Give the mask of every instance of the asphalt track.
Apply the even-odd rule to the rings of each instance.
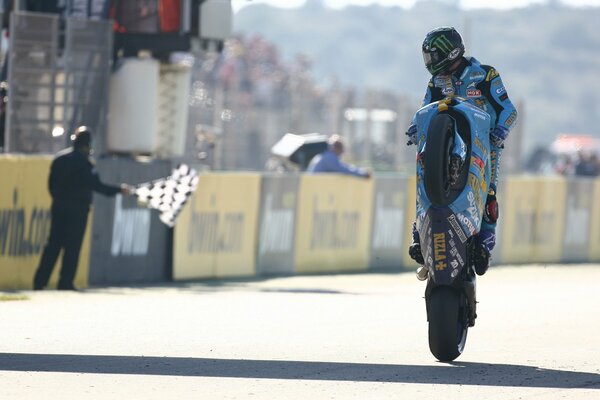
[[[0,399],[431,399],[600,399],[600,265],[553,267],[496,267],[478,281],[479,315],[476,326],[470,330],[465,353],[453,364],[436,362],[428,350],[423,294],[424,284],[409,273],[290,277],[263,280],[199,282],[164,286],[92,289],[79,293],[53,292],[23,292],[29,300],[0,302]]]

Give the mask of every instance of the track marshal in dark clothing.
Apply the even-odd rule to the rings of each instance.
[[[60,152],[52,162],[48,184],[50,194],[52,198],[50,234],[34,277],[33,286],[34,290],[40,290],[46,287],[61,250],[64,251],[58,286],[58,290],[76,290],[73,282],[76,272],[81,247],[86,228],[89,210],[92,202],[92,191],[108,196],[113,196],[119,193],[129,194],[128,185],[114,186],[102,183],[90,159],[91,147],[91,132],[87,127],[83,126],[77,129],[73,136],[73,147]]]

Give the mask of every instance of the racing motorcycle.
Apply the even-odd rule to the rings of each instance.
[[[476,317],[476,263],[483,262],[475,250],[474,237],[480,229],[491,175],[489,134],[490,124],[490,115],[460,97],[448,97],[443,100],[426,105],[417,112],[416,119],[418,143],[417,160],[417,211],[416,226],[420,236],[421,250],[427,274],[427,283],[425,291],[426,309],[429,328],[428,336],[430,351],[439,361],[453,361],[464,351],[468,328],[474,326]]]

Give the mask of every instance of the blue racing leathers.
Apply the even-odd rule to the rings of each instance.
[[[497,214],[497,206],[495,202],[495,192],[499,177],[500,162],[502,150],[506,139],[517,118],[517,110],[509,99],[507,91],[497,71],[491,66],[483,65],[473,57],[463,57],[459,66],[450,74],[446,75],[440,74],[433,76],[429,82],[423,103],[424,105],[441,100],[448,96],[455,95],[466,99],[473,104],[487,112],[491,117],[490,135],[491,151],[490,157],[491,165],[491,180],[488,204],[492,198],[493,205],[486,205],[486,214],[483,220],[480,235],[480,240],[490,252],[495,243],[495,230]],[[414,120],[407,132],[411,142],[416,143],[416,138],[411,136],[417,134]]]

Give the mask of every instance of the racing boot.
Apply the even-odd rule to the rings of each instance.
[[[427,279],[428,275],[428,268],[424,264],[424,260],[421,249],[420,243],[420,239],[416,228],[416,224],[413,222],[413,233],[412,231],[413,239],[413,243],[409,247],[409,256],[416,262],[422,265],[416,270],[418,280],[423,281]]]
[[[495,231],[484,229],[479,232],[475,239],[473,256],[474,258],[475,272],[480,276],[484,275],[488,270],[491,257],[491,252],[495,245]]]
[[[419,243],[414,243],[409,246],[409,256],[415,261],[422,265],[417,268],[416,274],[418,280],[423,281],[427,279],[428,275],[428,268],[424,265],[424,261],[421,250],[421,247]]]

